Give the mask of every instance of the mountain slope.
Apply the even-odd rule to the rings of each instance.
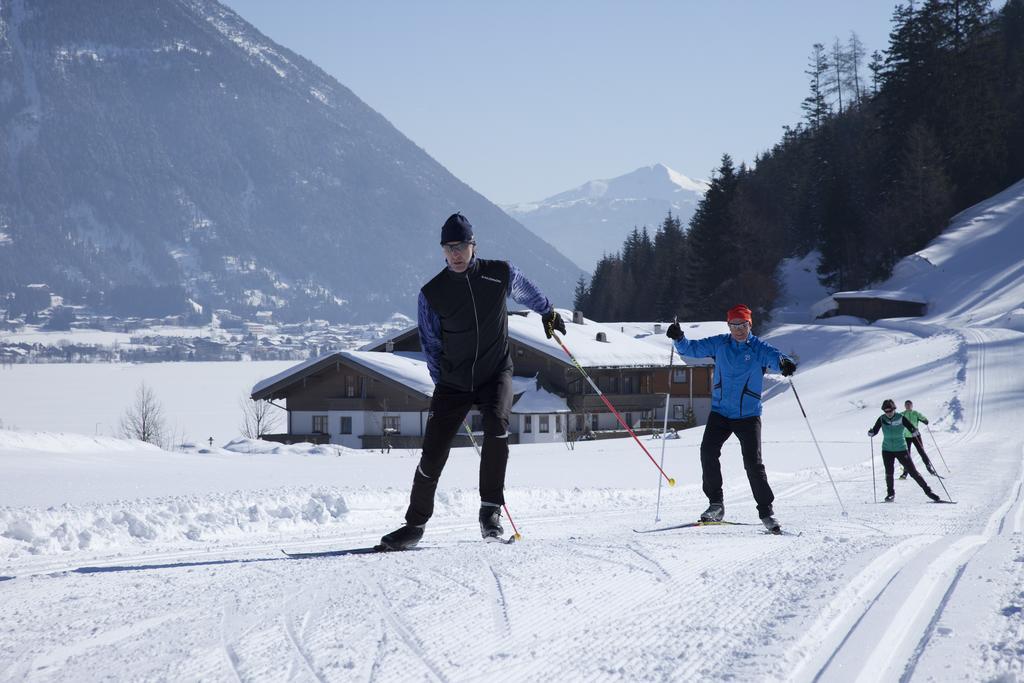
[[[503,206],[505,210],[535,233],[551,243],[583,269],[591,271],[602,256],[619,251],[625,238],[634,227],[646,226],[653,233],[669,212],[678,217],[686,224],[706,189],[706,182],[693,180],[661,164],[655,164],[612,179],[590,181],[578,187],[537,202]]]
[[[444,264],[437,242],[440,225],[451,211],[462,210],[476,225],[481,255],[512,259],[556,301],[566,301],[578,273],[571,263],[451,174],[351,92],[307,60],[272,42],[230,10],[211,0],[177,0],[80,2],[73,0],[15,0],[0,7],[0,293],[41,281],[66,298],[109,304],[113,291],[147,293],[146,286],[183,286],[198,303],[243,312],[273,308],[279,318],[381,319],[395,311],[412,312],[417,288]]]

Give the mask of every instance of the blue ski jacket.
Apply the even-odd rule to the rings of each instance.
[[[697,340],[680,339],[675,342],[675,349],[680,355],[698,358],[710,357],[715,359],[713,379],[711,410],[727,418],[732,419],[760,416],[762,411],[761,397],[763,388],[763,375],[768,369],[778,372],[780,359],[785,356],[776,348],[752,334],[742,343],[736,342],[729,333]]]

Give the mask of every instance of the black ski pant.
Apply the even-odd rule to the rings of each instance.
[[[926,469],[930,472],[934,470],[931,462],[924,449],[921,437],[905,437],[907,448],[908,459],[910,459],[911,449],[910,451],[911,444],[915,447],[922,461],[925,465]]]
[[[894,496],[895,492],[894,487],[894,464],[897,459],[903,468],[909,475],[923,490],[927,495],[931,495],[931,490],[924,478],[916,469],[911,459],[908,451],[894,451],[882,450],[882,457],[885,470],[885,477],[887,489],[887,495]]]
[[[504,504],[503,490],[508,456],[508,438],[509,416],[513,398],[511,370],[500,372],[472,392],[460,391],[441,385],[435,387],[424,435],[421,458],[414,474],[409,506],[405,518],[408,525],[424,525],[432,516],[437,485],[449,455],[452,441],[473,405],[478,407],[483,418],[484,435],[479,474],[480,501],[500,505]]]
[[[709,415],[701,443],[700,450],[702,470],[703,490],[710,503],[724,503],[723,484],[720,460],[722,444],[734,433],[740,442],[743,460],[751,490],[757,506],[758,515],[762,518],[774,514],[772,505],[774,500],[774,495],[768,482],[761,455],[761,421],[760,416],[735,419],[729,419],[716,412],[712,411]]]

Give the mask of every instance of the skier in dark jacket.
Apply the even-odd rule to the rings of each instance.
[[[421,458],[415,471],[405,525],[380,539],[385,548],[399,550],[416,546],[433,511],[435,491],[450,451],[451,443],[472,406],[476,404],[483,418],[484,433],[479,476],[481,502],[479,521],[483,538],[497,541],[503,533],[500,518],[507,461],[509,416],[512,402],[512,364],[508,335],[507,296],[540,314],[548,339],[555,329],[565,334],[564,323],[549,301],[512,263],[476,258],[472,224],[458,212],[449,217],[441,229],[441,244],[448,266],[421,289],[418,304],[418,329],[429,372],[435,384],[423,441]]]
[[[929,421],[923,414],[913,409],[913,404],[911,400],[906,400],[903,414],[914,426],[914,430],[905,430],[903,435],[906,442],[908,457],[912,459],[911,454],[911,444],[915,447],[922,460],[928,472],[933,475],[938,476],[936,471],[924,449],[922,436],[918,433],[916,437],[911,433],[914,431],[919,431],[918,424],[922,422],[927,425]],[[902,480],[907,478],[908,473],[904,468],[899,478]]]
[[[697,340],[687,340],[677,322],[670,325],[667,332],[680,356],[715,358],[711,409],[700,446],[703,490],[709,501],[709,506],[699,518],[704,522],[718,522],[724,518],[724,497],[720,459],[722,445],[734,433],[740,442],[744,465],[760,519],[769,532],[780,533],[781,529],[773,510],[774,495],[767,480],[761,452],[761,397],[764,373],[770,369],[788,376],[795,372],[796,364],[773,346],[751,334],[752,311],[743,304],[728,310],[727,317],[730,333]]]
[[[882,456],[885,472],[887,491],[885,502],[893,502],[895,494],[894,487],[894,462],[897,460],[931,500],[939,501],[940,497],[932,491],[911,460],[903,437],[904,429],[908,430],[913,436],[920,436],[920,432],[903,414],[896,412],[896,403],[891,399],[886,399],[882,405],[883,413],[868,432],[869,437],[874,437],[881,429],[883,433]]]

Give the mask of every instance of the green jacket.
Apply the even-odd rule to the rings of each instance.
[[[903,435],[904,428],[908,430],[915,436],[919,434],[915,426],[902,414],[895,411],[892,417],[888,417],[883,413],[876,421],[874,425],[868,432],[869,436],[874,437],[881,430],[883,434],[882,450],[893,452],[907,452],[907,445]]]
[[[929,420],[921,413],[915,410],[910,410],[903,413],[903,414],[914,426],[916,431],[920,421],[925,424],[929,424]],[[911,431],[904,429],[904,438],[910,438],[912,435]]]

